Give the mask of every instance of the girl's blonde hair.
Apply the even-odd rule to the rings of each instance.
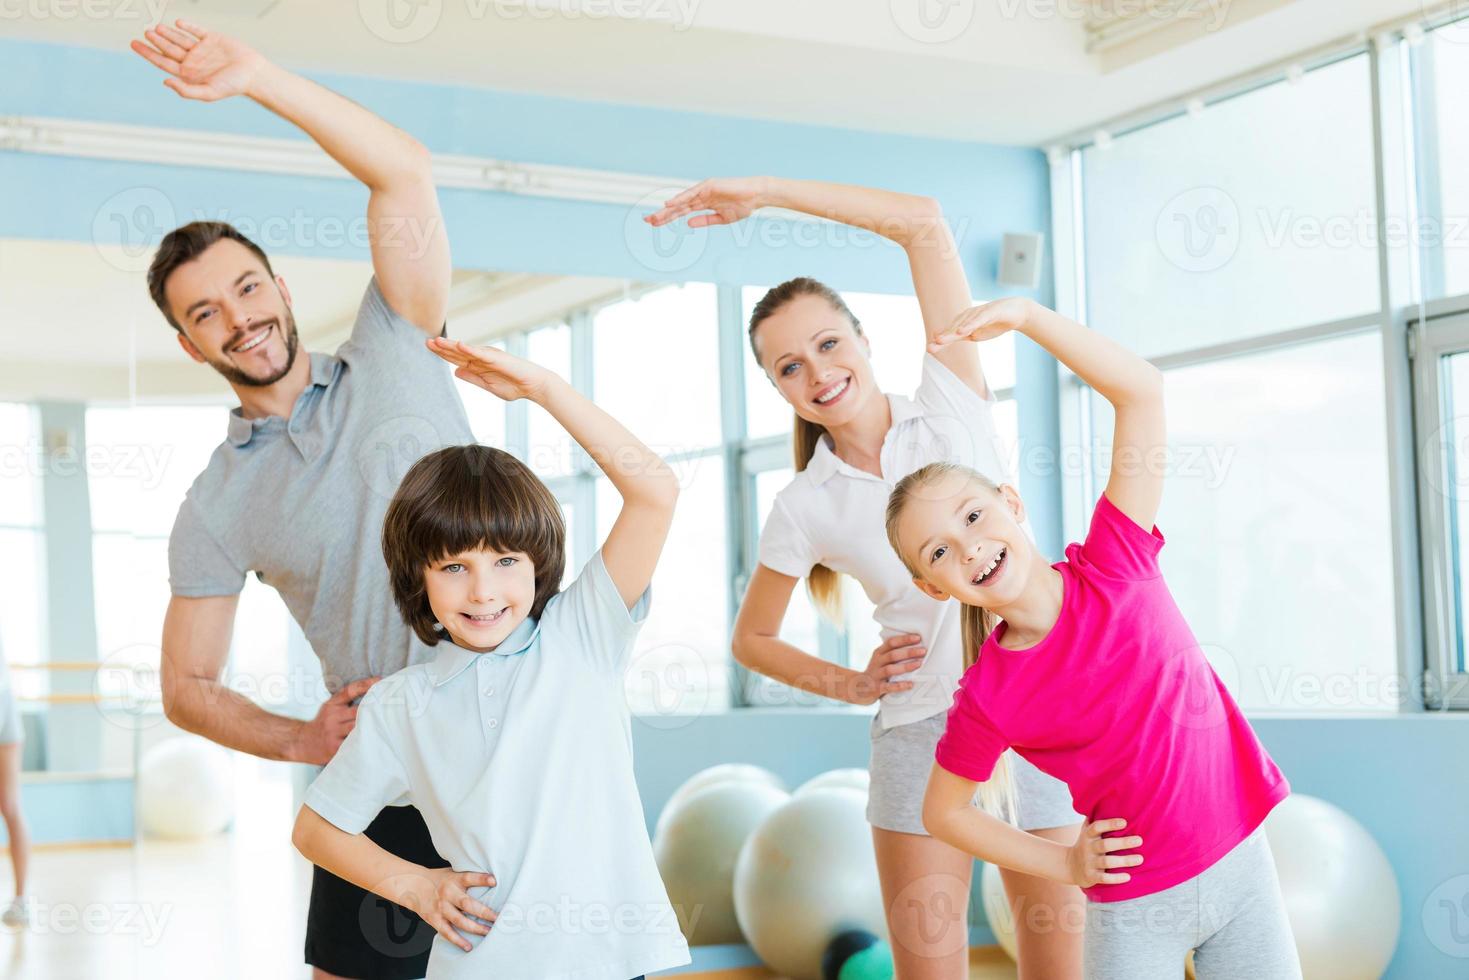
[[[748,329],[749,340],[756,360],[760,364],[760,354],[754,333],[761,323],[792,301],[802,296],[815,296],[824,300],[848,319],[855,334],[861,337],[863,333],[860,322],[837,292],[827,285],[809,277],[796,277],[768,290],[752,309]],[[807,574],[807,584],[813,603],[821,613],[839,629],[845,626],[842,596],[843,585],[840,573],[825,565],[817,564]],[[803,471],[812,459],[819,442],[826,433],[824,428],[795,414],[792,444],[794,468],[797,472]]]
[[[901,515],[910,500],[929,491],[938,483],[951,490],[961,483],[975,482],[997,493],[1001,490],[996,483],[969,467],[949,462],[936,462],[925,465],[902,478],[895,486],[888,500],[885,522],[888,542],[913,578],[924,579],[923,574],[899,545],[897,529]],[[1017,812],[1008,751],[998,761],[990,779],[980,784],[977,793],[978,802],[985,812],[1014,824]],[[968,672],[977,662],[980,651],[997,622],[993,613],[981,607],[961,602],[960,621],[964,671]]]

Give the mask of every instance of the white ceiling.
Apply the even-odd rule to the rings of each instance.
[[[1123,48],[1097,55],[1086,53],[1084,15],[1091,0],[394,0],[319,0],[301,3],[266,0],[173,0],[167,16],[182,15],[242,36],[283,63],[299,68],[338,71],[705,112],[1024,145],[1046,141],[1431,6],[1430,0],[1194,0],[1192,18]],[[0,35],[123,49],[143,28],[139,19],[34,18],[22,5],[20,19],[0,19]],[[157,7],[163,0],[136,0],[126,6],[137,12]],[[383,12],[391,8],[406,19],[395,29]],[[923,10],[937,26],[930,31],[917,18]]]

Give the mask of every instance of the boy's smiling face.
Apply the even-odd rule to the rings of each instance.
[[[483,548],[459,552],[432,563],[424,569],[425,590],[434,616],[457,645],[479,652],[486,652],[495,648],[526,618],[533,606],[536,592],[535,569],[531,558],[523,552],[503,552]]]

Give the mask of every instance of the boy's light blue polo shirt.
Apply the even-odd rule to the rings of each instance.
[[[435,660],[401,670],[376,684],[361,701],[354,729],[308,791],[305,804],[345,832],[360,834],[384,805],[411,803],[423,814],[436,850],[457,870],[491,872],[496,886],[470,892],[499,914],[487,937],[466,936],[475,947],[468,954],[441,937],[434,938],[427,977],[546,980],[621,980],[690,963],[689,952],[655,864],[634,776],[630,718],[623,685],[626,662],[651,600],[646,590],[629,612],[597,552],[569,588],[549,600],[539,620],[526,619],[491,653],[477,654],[444,641]]]

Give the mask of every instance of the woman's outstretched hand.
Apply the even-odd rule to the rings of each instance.
[[[930,351],[936,352],[955,342],[988,340],[1010,331],[1022,331],[1032,318],[1037,307],[1034,301],[1021,297],[1011,297],[974,306],[959,315],[948,329],[932,338],[928,346]]]
[[[242,42],[222,34],[211,33],[193,22],[180,19],[172,26],[161,24],[144,32],[146,42],[134,39],[130,46],[135,52],[169,75],[163,83],[184,98],[210,102],[247,93],[262,68],[268,64],[263,56]]]
[[[432,338],[427,341],[428,348],[440,357],[456,366],[454,376],[480,387],[506,401],[521,399],[538,400],[558,377],[554,373],[534,363],[495,348],[474,346],[446,338]]]
[[[690,214],[687,227],[694,228],[732,223],[747,217],[760,207],[768,205],[768,179],[761,177],[745,178],[718,178],[705,180],[667,200],[662,208],[643,219],[657,228]]]

